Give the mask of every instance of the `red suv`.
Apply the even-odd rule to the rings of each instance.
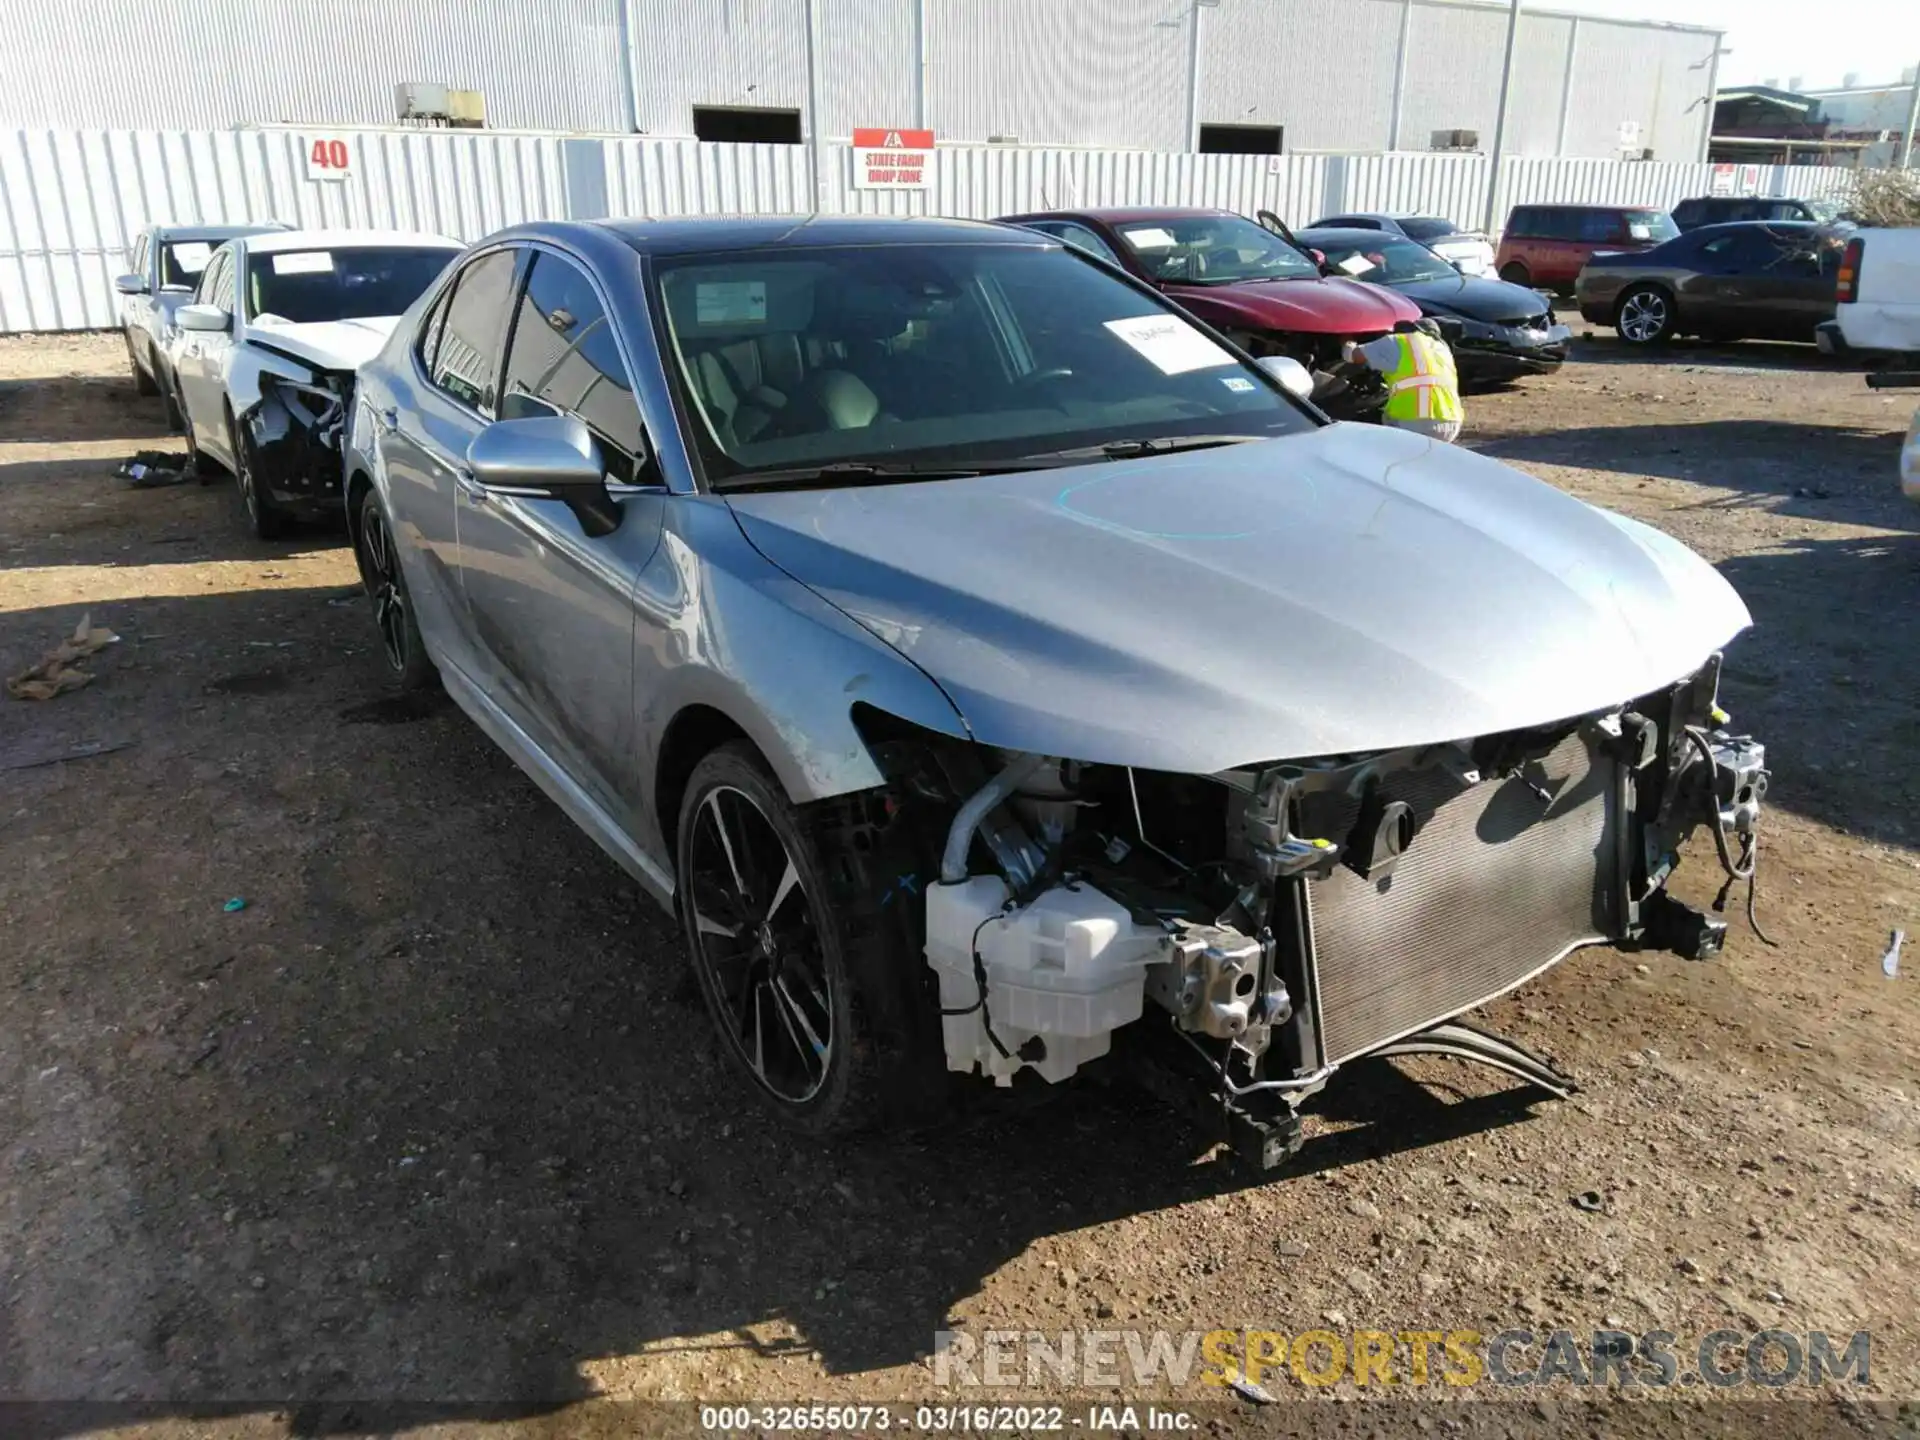
[[[1192,314],[1221,331],[1254,356],[1285,355],[1300,361],[1315,377],[1314,401],[1338,419],[1369,418],[1383,407],[1386,393],[1376,372],[1345,362],[1342,352],[1346,340],[1365,341],[1420,324],[1422,311],[1411,301],[1393,290],[1343,277],[1324,277],[1315,258],[1260,224],[1225,210],[1153,208],[1041,213],[1003,217],[1000,221],[1045,233],[1095,255],[1158,288]]]
[[[1653,208],[1637,207],[1564,205],[1520,205],[1512,209],[1495,259],[1500,278],[1514,284],[1570,292],[1583,266],[1598,251],[1630,251],[1647,249],[1676,237],[1680,232],[1669,212]]]

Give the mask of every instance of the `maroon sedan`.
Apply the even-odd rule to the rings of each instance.
[[[1313,259],[1261,225],[1231,212],[1211,209],[1141,208],[1049,212],[1002,217],[1002,221],[1046,233],[1105,259],[1153,285],[1256,356],[1279,354],[1297,359],[1315,375],[1314,400],[1338,418],[1365,418],[1378,412],[1386,395],[1376,372],[1345,363],[1341,351],[1346,340],[1364,341],[1416,325],[1422,316],[1417,306],[1395,291],[1344,277],[1324,277]]]

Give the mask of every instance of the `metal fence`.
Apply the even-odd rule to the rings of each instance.
[[[1340,210],[1417,210],[1474,227],[1484,218],[1488,164],[1484,157],[1418,154],[1249,156],[1001,147],[957,147],[939,151],[929,191],[892,193],[854,189],[849,148],[712,144],[686,140],[386,129],[345,130],[352,161],[347,178],[320,182],[307,175],[308,133],[290,129],[211,131],[68,131],[0,129],[0,333],[107,328],[117,315],[112,278],[126,269],[131,241],[146,224],[280,219],[304,226],[362,226],[427,230],[470,240],[527,219],[634,214],[846,212],[984,217],[1039,209],[1124,204],[1217,205],[1250,214],[1265,208],[1296,224]],[[1665,206],[1711,188],[1712,166],[1516,158],[1503,164],[1495,214],[1525,202],[1599,202]],[[1755,167],[1746,184],[1761,193],[1823,198],[1843,193],[1852,172],[1816,167]]]

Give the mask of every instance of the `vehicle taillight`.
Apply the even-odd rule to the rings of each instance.
[[[1863,238],[1857,236],[1849,240],[1844,250],[1836,281],[1836,303],[1853,303],[1857,300],[1858,282],[1864,247]]]

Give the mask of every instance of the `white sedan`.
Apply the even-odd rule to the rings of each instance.
[[[1490,277],[1494,275],[1495,249],[1485,234],[1465,230],[1443,217],[1402,212],[1348,212],[1315,220],[1307,229],[1371,229],[1402,236],[1426,246],[1468,276]]]
[[[291,520],[339,514],[343,502],[339,439],[350,410],[354,371],[379,351],[398,318],[464,247],[458,240],[436,235],[393,231],[310,230],[238,237],[219,249],[203,270],[193,303],[180,308],[166,352],[194,461],[216,461],[232,472],[248,526],[261,539],[281,534]]]

